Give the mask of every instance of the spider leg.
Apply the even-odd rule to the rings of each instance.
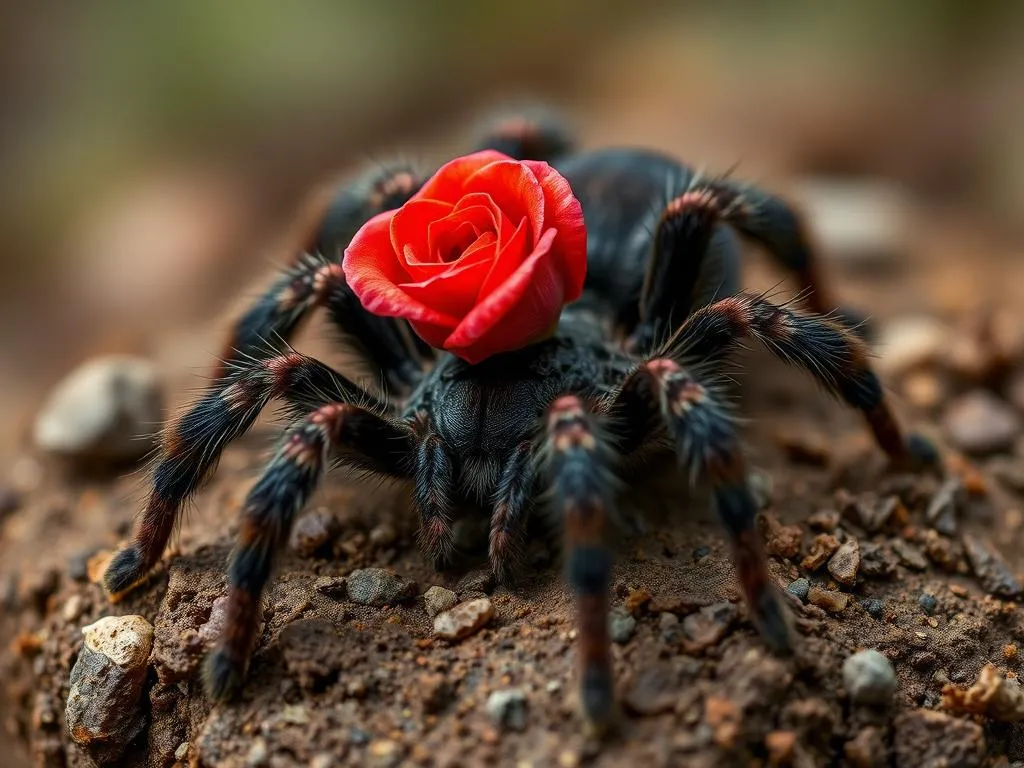
[[[271,399],[284,398],[289,408],[303,414],[331,402],[359,402],[383,410],[384,405],[340,374],[314,359],[292,352],[265,360],[256,360],[235,369],[165,430],[159,456],[152,474],[152,485],[146,506],[137,524],[132,544],[118,553],[112,561],[104,577],[105,586],[114,597],[125,592],[145,578],[160,559],[179,516],[181,506],[199,487],[212,471],[226,445],[249,430]]]
[[[554,402],[547,415],[542,455],[546,460],[546,471],[552,494],[555,511],[561,518],[568,580],[575,597],[578,617],[582,710],[588,722],[599,729],[609,726],[615,715],[608,621],[612,555],[604,540],[614,513],[615,478],[613,472],[614,451],[601,433],[594,416],[578,397],[564,395]]]
[[[740,582],[744,592],[752,621],[775,651],[784,652],[792,648],[790,625],[780,595],[771,582],[763,549],[756,527],[757,505],[749,489],[741,445],[729,413],[714,392],[671,359],[659,358],[645,363],[628,376],[611,406],[610,413],[624,452],[647,442],[659,427],[663,427],[673,442],[679,460],[693,478],[704,475],[710,480],[715,507],[731,539]]]
[[[689,317],[664,347],[669,356],[678,360],[693,359],[703,362],[719,360],[731,353],[745,337],[755,338],[781,360],[805,369],[828,391],[862,413],[879,445],[898,466],[934,465],[940,460],[936,449],[926,438],[912,434],[906,437],[897,422],[869,360],[869,351],[864,341],[838,321],[827,317],[799,313],[784,305],[777,305],[757,295],[740,294],[699,309]]]
[[[728,203],[724,209],[724,218],[741,233],[764,247],[779,264],[797,277],[801,289],[809,292],[806,300],[808,308],[815,313],[824,314],[835,311],[837,307],[824,282],[821,269],[802,219],[792,206],[780,198],[755,187],[729,179],[718,179],[712,183],[719,198]]]
[[[257,641],[262,595],[277,553],[287,540],[293,520],[317,487],[333,451],[342,463],[393,476],[406,476],[409,457],[413,449],[413,434],[406,425],[384,418],[358,406],[342,403],[332,403],[318,409],[288,429],[276,453],[249,494],[244,505],[236,545],[230,560],[228,575],[228,602],[225,627],[217,646],[207,658],[205,668],[206,690],[216,700],[228,699],[240,690],[249,659]]]
[[[476,150],[493,149],[519,160],[534,160],[550,162],[571,152],[575,147],[575,140],[565,123],[551,112],[538,108],[520,112],[504,113],[493,118],[485,124],[482,135],[476,145]]]
[[[316,307],[325,307],[333,324],[342,331],[351,346],[383,373],[389,384],[400,389],[407,388],[419,378],[426,348],[402,321],[377,317],[365,311],[347,284],[341,266],[342,251],[361,226],[374,215],[400,206],[420,187],[420,181],[406,166],[396,165],[376,168],[351,183],[341,185],[323,213],[318,231],[306,249],[236,322],[225,348],[217,377],[226,375],[232,364],[251,356],[266,356],[268,349],[280,351]]]
[[[489,540],[489,559],[496,579],[501,583],[508,583],[512,568],[520,552],[531,502],[535,479],[533,449],[532,443],[526,441],[517,446],[503,472],[495,493]]]
[[[425,556],[439,571],[449,559],[454,547],[453,532],[451,527],[455,490],[455,467],[449,451],[440,437],[432,432],[420,435],[413,456],[414,502],[420,517],[419,544]]]
[[[711,300],[718,286],[709,283],[733,283],[726,274],[710,274],[730,271],[738,274],[739,257],[738,242],[718,225],[728,200],[720,200],[714,188],[698,181],[665,205],[654,230],[652,253],[646,269],[639,302],[639,320],[626,345],[634,351],[649,350],[657,341],[666,339],[675,327],[697,307]]]

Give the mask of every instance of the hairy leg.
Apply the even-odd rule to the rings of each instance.
[[[758,295],[741,294],[700,309],[688,318],[663,348],[665,355],[680,361],[709,362],[724,359],[746,338],[756,339],[783,361],[804,368],[828,391],[862,413],[873,433],[877,443],[897,465],[912,467],[937,464],[940,456],[928,440],[916,435],[904,436],[886,399],[880,381],[870,365],[868,348],[862,340],[838,321],[827,317],[799,313],[786,306],[777,305]]]
[[[587,721],[600,730],[610,725],[615,715],[608,621],[610,584],[613,558],[605,540],[614,514],[615,478],[613,471],[614,452],[601,433],[594,415],[578,397],[564,396],[555,401],[547,414],[542,452],[552,493],[554,508],[562,523],[568,580],[576,600],[579,636],[581,706]]]
[[[489,558],[494,575],[500,583],[508,583],[514,566],[521,550],[535,482],[533,447],[529,441],[518,445],[504,470],[494,496],[494,505],[491,517],[491,526],[489,540]]]
[[[413,458],[414,498],[421,522],[419,542],[425,557],[438,569],[442,568],[449,560],[453,550],[452,516],[455,491],[455,471],[452,458],[440,437],[431,432],[421,436]]]
[[[658,427],[662,426],[673,443],[679,460],[693,478],[704,476],[710,480],[716,510],[731,539],[739,577],[752,621],[775,651],[788,651],[792,645],[790,627],[781,597],[771,582],[762,545],[756,529],[757,506],[748,486],[741,446],[731,418],[714,389],[709,388],[671,359],[659,358],[643,364],[627,378],[611,406],[612,423],[617,426],[617,435],[627,450],[651,439]]]
[[[315,490],[328,463],[331,452],[340,453],[342,461],[391,475],[404,475],[413,446],[413,437],[410,428],[354,405],[332,404],[321,407],[287,431],[278,450],[249,494],[243,508],[240,532],[229,564],[228,595],[225,628],[216,647],[206,660],[205,679],[208,695],[217,700],[228,699],[241,689],[249,659],[257,641],[262,595],[277,553],[287,540],[294,518]]]
[[[726,201],[719,200],[714,189],[698,182],[668,203],[660,215],[653,236],[652,252],[647,267],[639,301],[639,320],[627,343],[628,348],[637,351],[649,350],[658,340],[664,340],[700,303],[705,288],[703,279],[711,257],[709,249]],[[713,257],[738,264],[738,254],[716,253]]]
[[[124,593],[142,580],[160,559],[178,519],[181,506],[198,489],[214,468],[224,448],[250,428],[272,398],[283,398],[294,412],[303,414],[331,402],[357,402],[381,409],[383,405],[343,376],[314,359],[292,352],[265,360],[257,360],[231,370],[226,377],[165,430],[159,455],[152,476],[152,485],[146,506],[136,526],[133,543],[115,555],[104,577],[105,587],[114,596]]]

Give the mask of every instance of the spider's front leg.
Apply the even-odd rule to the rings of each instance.
[[[613,516],[616,480],[613,470],[615,452],[600,430],[596,417],[578,397],[564,396],[554,402],[547,415],[542,453],[555,509],[562,523],[568,581],[575,596],[579,631],[578,642],[580,661],[580,696],[583,713],[589,723],[600,731],[610,726],[615,716],[608,612],[613,558],[605,539]]]
[[[276,453],[249,494],[244,505],[236,546],[230,561],[228,580],[228,603],[223,634],[206,661],[205,678],[208,695],[217,700],[226,699],[237,693],[243,682],[249,659],[257,641],[262,595],[277,553],[287,540],[294,518],[315,490],[332,454],[346,464],[377,473],[397,477],[407,477],[414,441],[412,431],[404,424],[384,418],[356,405],[337,403],[323,406],[288,429]]]
[[[182,504],[196,492],[215,467],[225,447],[250,429],[263,409],[275,398],[283,398],[294,413],[304,414],[331,402],[361,402],[381,410],[383,405],[348,379],[312,358],[291,352],[236,368],[219,385],[211,389],[164,432],[160,454],[154,468],[147,503],[137,524],[132,543],[116,555],[104,576],[105,587],[112,596],[119,596],[143,580],[160,559],[178,519]]]
[[[792,649],[792,634],[782,598],[771,582],[763,549],[756,527],[757,505],[749,488],[741,444],[728,411],[713,388],[709,388],[670,358],[658,358],[645,363],[628,376],[611,406],[610,414],[624,453],[634,451],[656,436],[661,426],[672,440],[680,462],[692,479],[705,476],[710,481],[716,510],[731,539],[740,582],[744,592],[751,620],[775,651],[784,652]]]

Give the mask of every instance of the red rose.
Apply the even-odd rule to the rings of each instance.
[[[495,353],[516,349],[551,336],[563,306],[581,296],[586,270],[586,234],[581,207],[566,179],[545,162],[517,161],[495,151],[483,151],[447,162],[402,208],[376,215],[359,230],[344,253],[343,268],[348,283],[366,309],[376,315],[405,318],[426,342],[474,364]]]

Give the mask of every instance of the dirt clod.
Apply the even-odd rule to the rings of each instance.
[[[687,643],[687,650],[692,653],[696,653],[716,644],[722,639],[738,616],[737,608],[731,603],[717,603],[705,607],[685,618],[683,622],[683,630]]]
[[[298,554],[304,557],[311,557],[323,550],[335,539],[340,532],[340,526],[336,517],[328,508],[318,507],[303,515],[295,523],[291,532],[289,544],[290,548]]]
[[[897,763],[901,768],[934,768],[938,766],[957,766],[961,768],[980,768],[985,757],[985,740],[981,727],[972,721],[956,718],[937,711],[926,709],[915,709],[903,713],[895,719],[894,751]]]
[[[839,548],[840,544],[837,538],[829,534],[819,534],[813,539],[808,554],[801,562],[801,568],[807,571],[814,571],[822,567],[836,551]]]
[[[986,716],[999,722],[1014,723],[1024,720],[1024,690],[1016,679],[1010,680],[1000,675],[993,664],[988,664],[982,669],[977,681],[966,690],[951,684],[944,686],[942,693],[942,707],[954,714],[970,714]]]
[[[854,768],[873,768],[886,764],[886,748],[881,730],[873,725],[864,728],[852,739],[844,745],[844,754]]]
[[[486,704],[486,710],[491,720],[499,727],[518,731],[525,730],[527,719],[527,697],[521,689],[507,689],[491,692]]]

